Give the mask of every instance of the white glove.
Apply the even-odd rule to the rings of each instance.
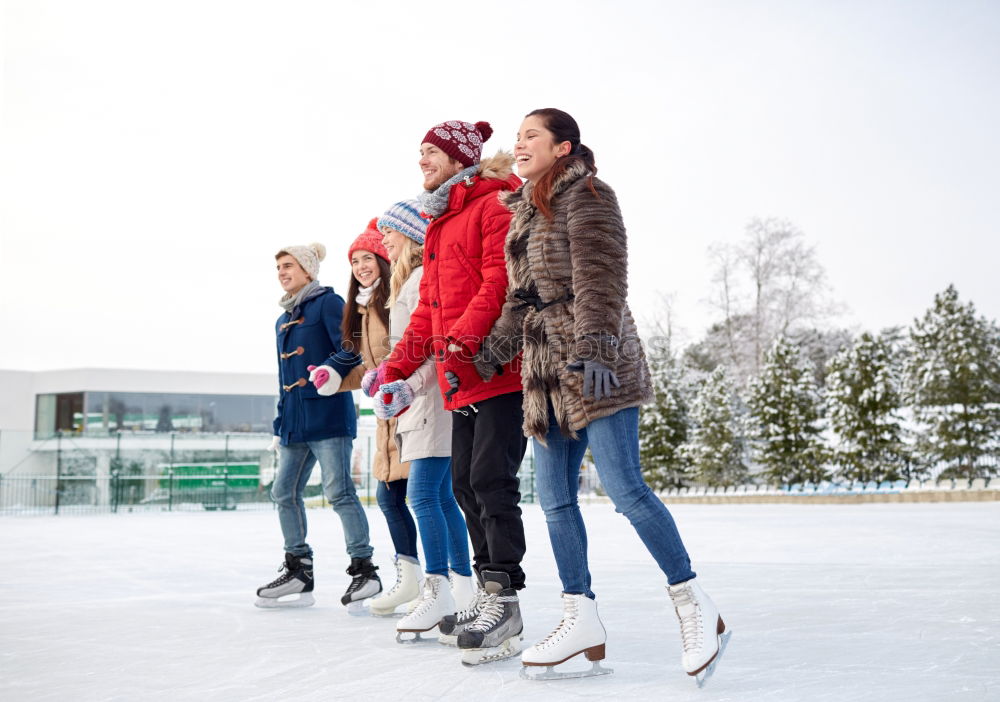
[[[307,368],[310,372],[308,380],[314,384],[318,395],[325,396],[333,395],[339,391],[342,380],[341,376],[331,367],[327,365],[313,366],[311,365]]]
[[[272,440],[266,449],[266,451],[270,452],[274,452],[276,455],[279,451],[280,443],[280,436],[273,436]]]

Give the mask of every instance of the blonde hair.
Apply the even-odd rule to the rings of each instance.
[[[400,290],[415,268],[422,265],[423,253],[423,247],[408,237],[404,237],[404,243],[403,248],[395,263],[392,264],[389,288],[390,292],[386,307],[393,305],[397,299]]]

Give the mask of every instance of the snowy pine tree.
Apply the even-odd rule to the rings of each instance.
[[[689,441],[684,448],[691,462],[693,477],[699,482],[711,486],[725,486],[739,484],[747,479],[748,469],[745,460],[745,440],[742,434],[740,417],[736,409],[735,391],[724,367],[720,366],[707,378],[692,405],[692,427]]]
[[[981,459],[1000,450],[1000,331],[995,322],[977,316],[972,302],[963,305],[954,286],[935,296],[934,306],[910,328],[910,351],[905,364],[906,397],[912,405],[915,418],[925,429],[918,437],[917,448],[932,463],[948,465],[951,474],[969,478],[987,474]]]
[[[681,486],[687,477],[688,465],[681,448],[688,436],[689,426],[689,405],[683,369],[679,367],[668,347],[651,350],[649,360],[654,396],[654,403],[641,407],[639,428],[640,444],[640,459],[646,481],[654,490]]]
[[[783,336],[778,336],[766,357],[760,375],[751,382],[748,404],[750,411],[750,435],[755,458],[764,468],[763,474],[772,481],[787,484],[809,481],[816,483],[828,477],[824,466],[825,450],[822,441],[822,402],[816,385],[813,365]]]
[[[832,451],[833,460],[839,466],[842,477],[863,482],[909,478],[907,456],[899,415],[901,404],[901,382],[898,367],[894,361],[890,342],[865,332],[853,346],[841,351],[829,362],[826,389],[827,409],[831,427],[840,439]]]

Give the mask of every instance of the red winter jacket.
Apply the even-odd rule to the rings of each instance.
[[[407,378],[429,357],[435,358],[439,385],[443,395],[449,388],[444,371],[451,370],[460,378],[459,390],[450,397],[445,396],[445,409],[451,410],[503,394],[522,390],[518,357],[488,382],[482,380],[472,364],[473,356],[499,316],[506,298],[507,280],[504,247],[511,214],[499,200],[500,192],[517,190],[522,181],[512,173],[513,157],[502,152],[482,162],[477,176],[452,186],[447,211],[429,223],[424,244],[424,273],[421,281],[419,302],[403,335],[386,361],[388,378]],[[448,345],[462,346],[463,352],[448,352]]]

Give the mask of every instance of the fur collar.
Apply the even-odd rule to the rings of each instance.
[[[584,162],[578,160],[570,165],[555,181],[552,188],[552,197],[557,196],[581,179],[591,174],[590,170]],[[512,212],[516,212],[519,208],[526,207],[535,208],[530,199],[534,185],[530,182],[525,182],[521,187],[512,192],[501,194],[501,200]]]
[[[486,179],[507,180],[513,172],[514,158],[512,153],[501,150],[493,156],[481,161],[479,172],[480,177]]]
[[[412,270],[423,265],[423,253],[424,249],[422,245],[411,249],[409,262]]]

